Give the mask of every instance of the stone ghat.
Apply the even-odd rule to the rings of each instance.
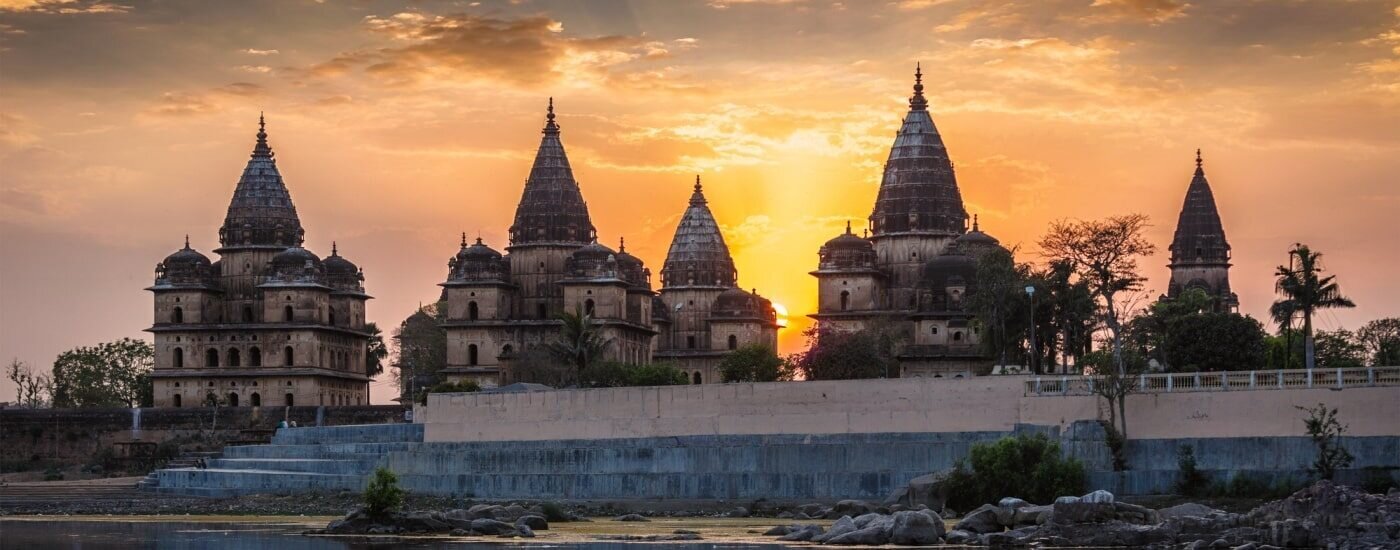
[[[1178,478],[1175,461],[1178,447],[1193,446],[1202,473],[1217,481],[1244,474],[1266,483],[1303,480],[1314,452],[1307,437],[1208,438],[1131,440],[1126,448],[1130,471],[1114,473],[1097,423],[1075,423],[1062,433],[1055,427],[1017,426],[1014,431],[797,435],[722,435],[643,438],[460,442],[423,442],[423,426],[410,424],[281,429],[270,444],[229,447],[220,458],[208,460],[204,468],[167,469],[156,472],[159,492],[220,497],[265,493],[360,491],[373,469],[384,465],[399,475],[402,487],[417,494],[486,499],[605,501],[750,501],[758,499],[792,503],[854,499],[879,501],[915,477],[953,466],[976,442],[991,441],[1018,432],[1044,433],[1060,441],[1066,453],[1086,463],[1090,487],[1127,495],[1169,493]],[[1400,437],[1353,437],[1345,443],[1358,458],[1352,469],[1339,472],[1341,482],[1361,481],[1367,467],[1393,468],[1400,453]]]

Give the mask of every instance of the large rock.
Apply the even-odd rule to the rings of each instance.
[[[1034,528],[1023,528],[1002,532],[985,534],[981,538],[982,543],[992,547],[997,547],[1020,546],[1027,545],[1034,531]]]
[[[496,519],[496,514],[504,508],[498,505],[480,504],[469,507],[466,511],[470,517],[467,519],[480,519],[485,518]]]
[[[826,513],[827,519],[836,519],[844,515],[854,517],[871,513],[876,511],[876,506],[861,500],[841,500]]]
[[[814,536],[810,540],[813,542],[824,542],[838,536],[859,530],[850,516],[842,516],[824,533]]]
[[[791,534],[796,526],[792,526],[778,525],[780,526],[775,526],[762,533],[765,536],[785,536]]]
[[[835,545],[881,545],[887,543],[889,536],[889,532],[883,525],[875,524],[868,527],[827,539],[824,544]]]
[[[528,514],[519,517],[515,522],[515,526],[526,526],[535,531],[541,531],[549,529],[548,521],[543,516]]]
[[[1036,531],[1035,538],[1046,538],[1061,537],[1071,546],[1088,546],[1093,547],[1116,546],[1143,547],[1150,545],[1170,544],[1175,542],[1175,536],[1169,527],[1161,526],[1136,525],[1115,521],[1104,523],[1091,523],[1069,524],[1052,523]],[[1056,515],[1058,520],[1058,509]]]
[[[955,529],[947,532],[944,538],[947,544],[960,545],[978,544],[980,535],[964,530]]]
[[[983,534],[1002,531],[1004,526],[998,519],[997,514],[1000,508],[992,505],[984,505],[968,513],[953,529],[966,531],[977,534]]]
[[[944,526],[941,520],[935,521],[932,515],[923,512],[909,511],[901,511],[894,514],[893,525],[890,531],[888,542],[898,545],[933,545],[939,543],[944,534]]]
[[[1181,517],[1205,517],[1220,511],[1204,505],[1195,503],[1184,503],[1177,505],[1157,510],[1159,517],[1165,520]]]
[[[393,524],[406,532],[448,532],[455,527],[441,520],[441,516],[427,511],[411,511],[393,515]]]
[[[1017,528],[1036,525],[1044,523],[1046,518],[1048,518],[1053,507],[1046,505],[1040,506],[1027,506],[1016,509],[1012,517],[1011,527]]]
[[[619,516],[613,518],[613,521],[626,522],[647,522],[651,521],[647,518],[638,514],[632,513]]]
[[[942,511],[948,497],[948,480],[952,473],[953,469],[947,469],[934,473],[928,474],[911,479],[905,486],[897,489],[884,500],[885,505],[902,504],[911,508],[921,504],[936,511]]]
[[[1114,502],[1115,498],[1113,494],[1105,490],[1096,490],[1083,496],[1079,499],[1084,502],[1099,503],[1110,503]]]
[[[885,516],[881,514],[872,512],[872,513],[863,514],[854,518],[853,521],[857,529],[862,529],[869,525],[871,522]]]
[[[824,533],[822,526],[811,524],[807,525],[802,525],[797,527],[789,533],[778,538],[777,540],[787,542],[793,542],[810,541]]]
[[[1052,523],[1066,525],[1070,524],[1099,523],[1110,521],[1116,518],[1116,512],[1113,503],[1079,502],[1055,503],[1052,507]]]
[[[1270,544],[1286,548],[1306,548],[1320,546],[1326,546],[1318,532],[1318,526],[1310,521],[1287,519],[1288,520],[1269,522],[1263,538]]]
[[[1014,526],[1014,518],[1017,510],[1031,505],[1027,502],[1021,499],[1012,497],[1007,497],[1001,499],[998,503],[995,513],[998,522],[1005,527],[1010,527]]]
[[[514,533],[516,529],[512,524],[493,519],[485,518],[476,519],[471,522],[471,530],[477,533],[485,535],[498,535]]]

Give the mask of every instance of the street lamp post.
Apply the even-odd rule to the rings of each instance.
[[[1037,350],[1035,328],[1035,287],[1032,285],[1027,285],[1024,290],[1030,298],[1031,305],[1030,310],[1030,364],[1032,372],[1038,374],[1037,363]]]

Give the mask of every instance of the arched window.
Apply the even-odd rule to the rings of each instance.
[[[239,407],[239,398],[238,394],[232,392],[228,394],[228,405],[231,407]]]
[[[477,304],[474,300],[468,303],[468,319],[473,321],[478,319],[479,315],[479,309]]]
[[[173,323],[183,323],[183,312],[182,308],[177,306],[172,310],[171,321]]]
[[[283,314],[283,318],[284,322],[292,322],[294,315],[294,311],[292,306],[289,305],[284,307]]]
[[[474,366],[478,364],[478,348],[476,344],[470,344],[467,349],[468,353],[468,365]]]
[[[687,336],[687,345],[688,349],[696,349],[696,337],[692,335]],[[698,377],[698,372],[697,375]]]
[[[546,305],[542,303],[537,304],[537,315],[539,319],[547,319],[547,312]]]
[[[209,349],[206,353],[206,367],[219,367],[219,360],[218,351],[215,349]]]
[[[182,406],[181,398],[181,394],[175,394],[172,399],[172,403],[174,407],[178,408]]]
[[[328,308],[328,324],[334,326],[336,323],[336,319],[335,312],[333,308]]]
[[[584,305],[584,311],[586,315],[593,316],[595,309],[595,302],[591,299],[586,299]]]
[[[961,341],[962,339],[962,332],[960,331],[955,331],[953,334],[953,340],[956,341]]]
[[[241,362],[240,351],[235,348],[228,351],[228,366],[233,367],[237,367],[241,366]]]
[[[285,406],[289,407],[294,406],[294,397],[292,393],[286,393],[284,397]]]
[[[249,305],[245,305],[242,310],[242,320],[246,323],[250,323],[254,321],[253,308]]]
[[[256,347],[252,347],[249,352],[249,366],[256,367],[262,366],[262,360],[260,348]]]
[[[737,335],[729,335],[727,344],[729,350],[733,350],[737,349]]]
[[[932,326],[931,329],[931,334],[937,335],[939,332],[938,326]]]
[[[502,348],[501,354],[507,356],[511,354],[513,350],[512,344],[505,344]]]
[[[849,309],[849,292],[844,290],[840,294],[840,310],[844,311]]]
[[[250,395],[250,406],[255,407],[261,407],[261,398],[259,393],[255,392]]]
[[[175,368],[182,368],[184,360],[182,348],[173,348],[172,355],[172,366]]]
[[[283,366],[292,366],[294,362],[294,354],[293,349],[290,345],[284,348],[283,355]]]
[[[693,384],[697,385],[702,384],[702,377],[701,373],[697,371],[693,375]]]

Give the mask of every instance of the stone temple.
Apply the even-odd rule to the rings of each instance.
[[[1238,309],[1238,297],[1231,289],[1228,275],[1231,257],[1231,248],[1225,236],[1223,227],[1210,186],[1206,178],[1200,151],[1197,150],[1195,172],[1189,185],[1172,243],[1169,248],[1171,277],[1165,299],[1175,298],[1188,289],[1201,289],[1214,300],[1214,310],[1232,313]]]
[[[216,403],[229,406],[368,405],[366,300],[363,271],[332,248],[331,255],[323,259],[303,247],[304,232],[288,190],[280,174],[260,116],[256,145],[236,187],[219,235],[217,262],[190,247],[188,237],[183,247],[156,265],[154,285],[148,288],[154,295],[154,323],[147,331],[154,334],[155,361],[152,375],[155,407],[190,407]]]
[[[663,360],[679,366],[693,383],[720,382],[717,365],[727,352],[749,344],[765,344],[776,349],[777,319],[770,301],[737,286],[737,271],[697,178],[691,198],[680,221],[662,271],[660,292],[653,289],[652,273],[642,260],[628,253],[622,238],[616,250],[600,243],[579,184],[575,179],[564,147],[551,98],[541,141],[518,205],[504,255],[478,238],[470,244],[464,234],[459,251],[449,260],[447,280],[442,283],[446,302],[447,366],[442,372],[449,381],[473,380],[485,387],[497,386],[546,352],[545,346],[559,338],[562,312],[587,312],[604,337],[612,341],[604,359],[634,364]]]
[[[877,199],[866,230],[857,236],[848,224],[845,232],[826,242],[819,252],[818,268],[810,273],[818,279],[818,310],[813,316],[821,329],[850,331],[877,328],[894,331],[902,341],[896,351],[901,368],[900,377],[941,376],[961,377],[987,373],[992,366],[979,349],[979,328],[966,307],[966,298],[977,291],[976,258],[983,251],[1002,247],[996,239],[981,231],[974,217],[970,229],[949,152],[929,112],[920,70],[916,70],[912,97],[885,164]]]

